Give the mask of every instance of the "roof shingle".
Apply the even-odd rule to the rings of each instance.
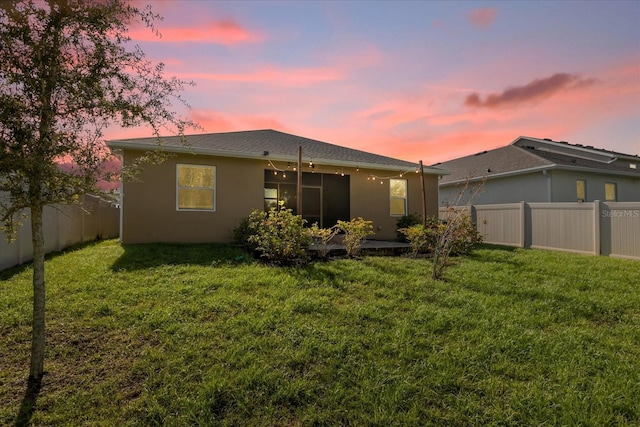
[[[248,158],[266,158],[271,160],[292,161],[297,161],[297,155],[298,147],[302,147],[303,158],[307,161],[312,160],[316,163],[322,163],[341,166],[377,167],[392,170],[409,170],[418,167],[415,163],[375,154],[268,129],[262,130],[186,135],[188,146],[183,144],[179,136],[161,137],[162,148],[168,151],[192,152],[203,154]],[[108,141],[108,146],[114,148],[154,150],[158,148],[158,138],[146,138],[124,139]],[[426,173],[442,173],[436,168],[427,168]]]
[[[524,172],[534,169],[549,169],[554,168],[571,169],[575,168],[590,169],[594,171],[640,176],[640,169],[631,169],[627,163],[621,162],[605,162],[564,154],[532,148],[526,148],[513,145],[503,147],[452,160],[434,165],[450,173],[442,178],[440,185],[463,181],[469,178],[478,178],[485,177],[490,178],[495,175]]]

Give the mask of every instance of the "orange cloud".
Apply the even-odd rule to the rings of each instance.
[[[223,20],[206,22],[195,25],[182,27],[173,27],[163,28],[160,32],[160,36],[156,36],[152,31],[146,28],[137,28],[131,31],[130,35],[133,40],[141,41],[160,42],[196,42],[220,44],[230,46],[245,43],[256,43],[264,40],[264,36],[257,32],[250,31],[243,27],[232,19],[227,19]]]
[[[475,107],[498,108],[507,105],[515,105],[529,102],[549,97],[558,92],[564,89],[571,89],[579,87],[586,87],[594,84],[596,79],[581,79],[576,75],[564,73],[557,73],[547,78],[537,79],[523,86],[506,88],[503,92],[490,94],[483,101],[478,93],[473,93],[467,96],[464,103],[466,106]]]
[[[472,26],[479,28],[486,28],[490,26],[494,21],[498,11],[494,8],[481,8],[471,11],[468,16],[468,19]]]

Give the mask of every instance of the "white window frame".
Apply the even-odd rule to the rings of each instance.
[[[176,166],[176,173],[175,177],[176,183],[176,210],[183,212],[215,212],[217,208],[217,170],[216,166],[210,165],[177,163]],[[180,167],[189,167],[209,169],[213,170],[213,187],[184,187],[179,185],[179,173]],[[181,187],[187,189],[209,190],[213,192],[213,205],[211,209],[195,208],[181,208],[179,204],[179,196]]]
[[[393,178],[389,180],[389,192],[390,208],[389,212],[391,217],[401,217],[407,215],[408,207],[408,180],[404,179],[399,179]],[[404,183],[405,196],[403,197],[395,196],[391,195],[392,181],[403,181]],[[391,204],[392,206],[391,200],[398,200],[401,199],[404,201],[404,213],[400,214],[391,213]]]

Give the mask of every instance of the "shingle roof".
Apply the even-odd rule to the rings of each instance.
[[[531,141],[549,145],[547,146],[558,148],[567,148],[577,150],[582,150],[600,154],[612,157],[618,157],[628,159],[639,159],[638,154],[633,154],[623,153],[605,149],[598,148],[593,146],[578,144],[573,144],[566,141],[557,141],[547,138],[538,138],[525,136],[521,136],[511,143],[511,144],[515,145],[521,142],[524,143]]]
[[[497,175],[524,173],[531,170],[539,170],[555,168],[568,169],[579,169],[628,175],[640,177],[640,169],[630,169],[627,163],[614,162],[610,163],[530,148],[525,148],[513,145],[503,147],[433,165],[451,173],[441,178],[440,185],[463,181],[469,178],[478,178],[485,177],[490,178]]]
[[[262,130],[187,135],[188,147],[182,143],[180,137],[174,136],[161,138],[162,146],[165,151],[186,152],[233,157],[250,158],[265,158],[270,160],[287,161],[297,161],[298,147],[302,147],[303,157],[305,161],[313,160],[316,164],[328,164],[334,166],[354,166],[376,168],[392,170],[408,170],[416,168],[418,164],[410,162],[367,152],[268,129]],[[158,148],[158,138],[146,138],[124,139],[108,141],[107,146],[114,148],[152,150]],[[442,173],[438,168],[426,168],[425,173],[438,174]]]

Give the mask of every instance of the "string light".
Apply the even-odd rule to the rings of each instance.
[[[413,169],[400,172],[398,175],[388,176],[379,176],[371,174],[367,176],[367,181],[374,181],[378,180],[382,185],[384,180],[388,180],[396,178],[402,178],[406,174],[412,171]],[[291,170],[298,172],[295,163],[292,168],[291,162],[288,162],[286,169],[282,169],[277,167],[271,160],[268,160],[266,164],[272,168],[275,176],[277,176],[278,172],[282,172],[282,177],[287,178],[286,171]],[[308,164],[308,166],[311,170],[311,173],[315,173],[316,164],[311,159]],[[340,169],[335,169],[335,175],[339,174],[343,177],[345,176],[345,172],[344,167]],[[360,168],[358,165],[355,169],[356,172],[360,172]],[[418,173],[420,172],[417,168],[414,172]]]
[[[410,173],[412,169],[411,170],[407,170],[402,172],[398,175],[388,176],[384,177],[371,174],[369,175],[367,179],[370,180],[375,181],[376,179],[381,181],[381,185],[383,180],[387,180],[404,177],[405,174]]]

